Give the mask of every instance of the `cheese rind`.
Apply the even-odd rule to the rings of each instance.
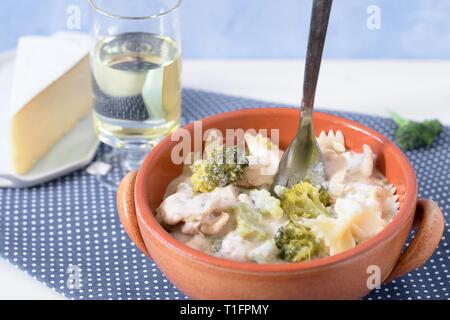
[[[10,133],[10,140],[13,168],[17,174],[26,174],[49,150],[58,141],[77,124],[79,120],[88,114],[91,109],[92,99],[90,70],[86,47],[73,42],[58,38],[50,37],[26,37],[19,42],[10,109],[11,114]],[[34,51],[35,55],[29,55],[30,50]]]

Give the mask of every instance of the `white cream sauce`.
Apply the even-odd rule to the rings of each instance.
[[[269,234],[268,239],[244,239],[236,230],[236,219],[226,210],[237,203],[246,203],[256,210],[261,210],[261,204],[256,205],[249,195],[249,190],[231,185],[215,188],[211,193],[194,193],[190,180],[190,170],[184,170],[183,174],[172,181],[167,188],[165,198],[158,210],[158,218],[167,225],[172,226],[171,233],[175,238],[200,251],[227,259],[246,262],[251,261],[259,263],[282,262],[278,257],[278,250],[274,244],[273,238],[280,227],[286,224],[286,219],[263,216],[261,220]],[[324,230],[314,221],[312,230],[317,232],[317,237],[322,237],[330,250],[327,254],[334,254],[333,250],[344,250],[371,237],[385,225],[398,209],[397,196],[394,195],[395,189],[375,168],[376,157],[368,146],[364,146],[361,153],[346,150],[344,136],[339,132],[322,133],[317,139],[323,154],[326,166],[327,181],[325,186],[329,191],[332,203],[331,210],[334,216],[331,221],[342,227],[347,224],[352,229],[346,230],[347,242],[338,244],[330,243],[332,238],[326,232],[332,233],[337,230]],[[271,174],[261,175],[260,171],[277,167],[283,153],[276,147],[269,150],[264,140],[246,137],[246,142],[251,144],[250,165],[246,170],[242,184],[260,189],[270,185],[276,170]],[[359,229],[354,224],[350,225],[348,221],[356,221],[361,213],[365,220],[360,222]],[[257,155],[263,159],[262,164],[251,160]],[[348,213],[346,222],[339,221]],[[370,210],[370,218],[366,217]]]

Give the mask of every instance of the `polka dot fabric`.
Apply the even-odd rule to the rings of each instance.
[[[154,263],[141,254],[128,238],[120,224],[115,205],[115,193],[102,186],[95,177],[87,174],[84,169],[40,186],[27,189],[0,189],[0,255],[29,275],[69,298],[78,299],[189,299],[180,292],[163,276]],[[447,222],[443,239],[432,258],[421,268],[372,292],[365,299],[449,299],[450,284],[450,249],[448,245],[450,230]],[[450,184],[450,128],[446,127],[442,135],[432,147],[413,151],[407,153],[416,170],[420,187],[420,195],[437,201],[447,217],[450,212],[449,190]],[[183,118],[186,123],[210,115],[235,109],[278,106],[282,105],[192,90],[185,90],[183,100]],[[372,116],[339,112],[332,112],[371,127],[392,139],[395,127],[391,120]],[[107,147],[101,147],[98,154],[100,158],[109,151]],[[119,179],[124,172],[113,172],[114,179]],[[76,289],[73,285],[74,276],[79,281]],[[77,268],[74,274],[73,265]]]

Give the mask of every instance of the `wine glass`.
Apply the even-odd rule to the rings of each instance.
[[[88,0],[91,6],[90,29],[91,38],[90,57],[92,76],[94,125],[100,141],[112,147],[113,151],[105,156],[103,161],[113,166],[121,166],[122,171],[135,170],[139,168],[145,155],[163,138],[179,127],[181,114],[181,46],[179,24],[179,8],[182,0]],[[117,183],[103,177],[101,181],[113,188],[117,187]]]

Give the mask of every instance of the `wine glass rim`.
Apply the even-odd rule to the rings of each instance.
[[[174,11],[181,5],[182,1],[183,0],[175,0],[175,4],[171,7],[168,9],[156,14],[140,16],[127,16],[115,14],[108,11],[99,7],[96,2],[98,1],[94,0],[88,0],[89,3],[92,8],[99,13],[105,16],[112,18],[120,19],[137,20],[142,20],[158,18],[166,15]]]

